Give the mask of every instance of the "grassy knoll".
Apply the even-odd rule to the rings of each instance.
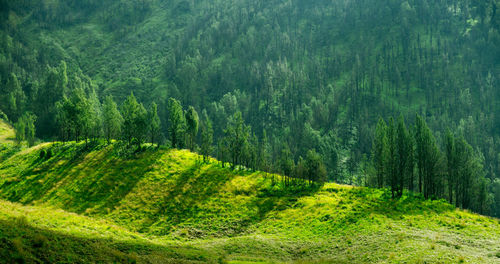
[[[456,209],[444,201],[428,201],[417,195],[405,194],[402,199],[392,200],[388,191],[329,183],[320,188],[293,187],[282,188],[279,176],[274,176],[277,184],[273,184],[273,176],[258,172],[234,171],[223,167],[215,160],[203,165],[199,156],[186,150],[148,149],[133,155],[126,154],[118,142],[110,145],[74,143],[47,143],[31,148],[23,148],[4,142],[0,151],[0,199],[0,258],[31,262],[94,262],[137,262],[141,263],[180,262],[278,263],[285,262],[314,263],[390,263],[399,262],[422,263],[500,263],[500,220]]]

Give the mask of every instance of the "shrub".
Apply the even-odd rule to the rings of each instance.
[[[48,238],[41,234],[35,234],[33,238],[33,247],[37,248],[41,248],[48,244]]]
[[[15,225],[19,227],[27,227],[29,225],[28,222],[27,218],[25,216],[21,216],[16,218],[15,219]]]
[[[11,242],[14,250],[13,254],[14,253],[12,257],[15,262],[13,263],[25,263],[26,261],[26,253],[24,249],[24,245],[22,240],[20,237],[16,237],[16,238],[11,239]]]
[[[50,149],[48,150],[47,151],[45,155],[45,159],[47,160],[50,159],[53,155],[52,151]]]
[[[46,154],[44,150],[41,150],[39,156],[40,154],[40,159],[44,159],[45,155]]]

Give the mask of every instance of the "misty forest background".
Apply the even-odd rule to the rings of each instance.
[[[295,0],[284,1],[268,0],[165,0],[49,0],[0,0],[0,115],[16,127],[19,141],[26,139],[33,145],[38,140],[74,140],[121,139],[129,144],[147,142],[191,149],[232,163],[311,181],[323,181],[391,188],[393,196],[400,196],[405,189],[420,192],[427,198],[443,198],[460,207],[500,217],[500,68],[500,0],[319,0],[315,1]]]

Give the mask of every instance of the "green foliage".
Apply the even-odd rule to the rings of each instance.
[[[140,148],[141,144],[143,141],[147,132],[147,112],[142,104],[143,103],[138,103],[133,93],[131,93],[123,103],[121,112],[123,117],[123,126],[122,128],[123,136],[130,146],[130,144],[134,143]]]
[[[25,112],[18,120],[15,124],[14,126],[16,134],[16,140],[19,144],[20,143],[25,140],[27,141],[30,147],[34,145],[35,143],[35,126],[36,116],[31,113],[27,112]]]
[[[103,127],[104,135],[109,145],[112,139],[118,139],[120,134],[121,134],[121,130],[123,122],[123,118],[121,114],[118,109],[117,105],[114,101],[112,96],[108,95],[105,99],[103,105],[102,113],[103,117],[103,123],[102,121]]]
[[[25,108],[26,97],[22,89],[19,81],[17,77],[13,72],[8,77],[6,84],[0,88],[0,109],[8,116],[10,120],[15,121],[21,116]]]
[[[148,133],[150,137],[150,141],[153,145],[156,141],[157,143],[158,148],[160,144],[161,126],[161,122],[159,117],[156,103],[152,102],[151,108],[148,112]]]
[[[168,102],[168,107],[169,125],[168,129],[169,135],[171,141],[172,147],[176,148],[182,148],[184,141],[184,134],[186,130],[186,121],[185,117],[183,113],[182,107],[179,101],[171,97]]]
[[[209,160],[209,156],[212,154],[213,150],[213,135],[214,131],[213,130],[212,123],[206,112],[207,111],[203,111],[203,121],[201,127],[201,136],[202,140],[201,144],[201,148],[200,152],[203,157],[203,161],[206,162]]]
[[[384,177],[386,174],[386,166],[388,158],[388,147],[387,130],[387,126],[383,118],[380,118],[377,125],[373,145],[373,157],[374,165],[376,169],[376,186],[381,189],[384,185],[384,181],[385,181]]]
[[[60,260],[122,262],[130,261],[147,262],[152,260],[177,263],[229,261],[265,261],[269,262],[342,260],[347,262],[368,263],[389,259],[402,262],[435,261],[455,262],[459,257],[468,262],[495,261],[496,256],[487,257],[499,242],[500,230],[498,220],[459,210],[442,200],[425,200],[422,196],[404,192],[400,199],[392,199],[389,190],[353,187],[335,184],[286,186],[280,176],[275,176],[278,180],[274,185],[272,178],[261,172],[233,171],[222,167],[211,158],[208,163],[200,163],[197,155],[187,151],[158,149],[141,152],[133,159],[117,156],[114,149],[118,143],[87,148],[81,143],[43,144],[16,153],[0,164],[0,197],[25,204],[38,204],[29,207],[0,200],[0,235],[6,239],[0,241],[0,255],[3,259],[22,258],[26,261],[56,262]],[[50,159],[39,159],[41,150],[53,153]],[[492,243],[472,243],[486,240]],[[59,207],[74,214],[55,209]]]
[[[37,113],[36,133],[43,140],[52,140],[58,133],[61,140],[97,138],[100,133],[98,95],[112,94],[121,103],[133,91],[141,103],[148,105],[154,101],[158,102],[158,116],[166,131],[170,126],[167,98],[172,97],[199,110],[205,109],[213,122],[214,140],[219,146],[221,160],[229,160],[230,149],[222,138],[229,118],[239,111],[246,125],[251,126],[256,135],[241,149],[241,165],[277,171],[283,142],[287,142],[293,160],[297,162],[311,149],[317,149],[327,169],[328,179],[344,183],[360,183],[364,176],[362,167],[376,140],[375,129],[377,116],[404,116],[409,123],[416,112],[425,117],[426,125],[435,132],[435,140],[426,136],[425,130],[414,134],[415,152],[397,156],[379,187],[393,180],[396,195],[401,195],[401,181],[413,190],[412,171],[403,169],[406,159],[430,157],[417,167],[418,188],[427,197],[441,197],[443,192],[456,188],[451,177],[447,179],[446,171],[459,177],[458,171],[449,170],[439,150],[444,127],[456,131],[470,144],[477,159],[471,167],[481,171],[472,175],[471,187],[482,191],[483,163],[488,185],[500,176],[500,141],[496,139],[500,131],[499,82],[500,35],[498,1],[376,1],[290,1],[285,3],[237,0],[228,5],[226,1],[176,1],[166,4],[161,1],[140,0],[94,1],[3,1],[0,15],[0,107],[13,123],[25,112]],[[55,106],[65,95],[72,101],[72,93],[79,88],[84,90],[92,117],[81,127],[68,118],[61,118]],[[173,143],[174,147],[193,146],[193,137],[186,133],[187,123]],[[266,146],[262,156],[254,143],[265,138]],[[128,138],[140,145],[148,133],[141,131],[144,136],[135,135]],[[393,143],[403,136],[396,121]],[[83,111],[80,104],[69,104],[75,113]],[[383,178],[381,169],[375,168],[377,179]],[[56,120],[64,120],[56,130]],[[433,141],[425,145],[421,139]],[[393,154],[403,153],[400,147]]]
[[[326,180],[326,169],[324,166],[321,156],[313,149],[308,151],[306,156],[305,163],[305,171],[307,180],[311,183],[313,181],[321,183],[324,183]]]
[[[196,137],[198,133],[199,123],[199,119],[198,114],[194,108],[194,107],[190,106],[189,107],[185,114],[186,126],[187,137],[188,145],[189,149],[194,150],[195,145]]]
[[[231,117],[228,123],[227,127],[224,131],[228,149],[229,153],[231,157],[231,161],[233,169],[236,168],[237,165],[242,164],[245,157],[244,155],[244,151],[248,144],[248,140],[250,136],[250,126],[245,125],[241,112],[236,112],[233,117]]]

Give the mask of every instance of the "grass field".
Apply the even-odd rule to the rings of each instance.
[[[123,155],[123,146],[116,142],[111,145],[76,143],[45,143],[29,149],[4,141],[0,149],[0,259],[31,263],[44,262],[56,262],[205,263],[209,262],[252,263],[500,263],[500,220],[456,209],[444,201],[425,201],[421,196],[408,193],[398,200],[393,200],[387,190],[347,186],[329,183],[321,187],[298,186],[285,188],[280,184],[280,177],[246,170],[233,171],[223,167],[215,160],[203,165],[199,156],[186,150],[148,149],[136,155]],[[2,133],[13,133],[9,127]]]

